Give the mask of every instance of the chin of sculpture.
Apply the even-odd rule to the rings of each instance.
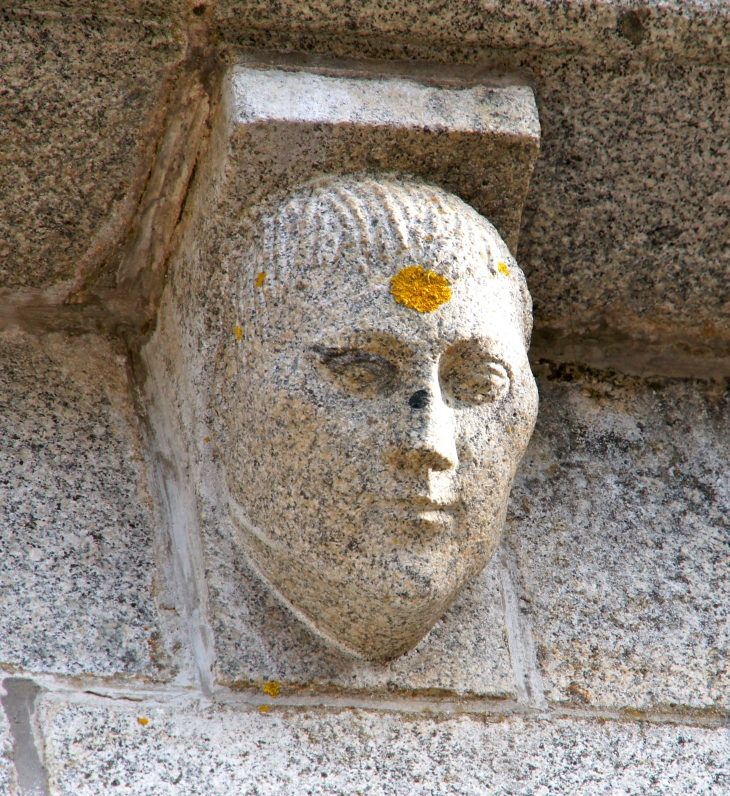
[[[392,659],[414,647],[441,617],[465,584],[485,567],[498,547],[513,476],[532,433],[539,401],[527,357],[531,324],[531,304],[523,275],[493,226],[455,196],[434,187],[403,179],[354,176],[316,180],[261,210],[250,221],[235,296],[235,312],[240,333],[222,389],[227,401],[225,464],[232,516],[248,557],[285,602],[317,632],[356,656],[376,661]]]

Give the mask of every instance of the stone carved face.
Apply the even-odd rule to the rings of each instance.
[[[232,516],[250,558],[275,591],[316,631],[357,656],[382,662],[407,652],[432,628],[466,583],[488,563],[498,546],[513,476],[533,430],[539,400],[527,357],[532,307],[522,274],[492,225],[456,197],[431,186],[402,180],[353,177],[322,180],[303,188],[257,218],[249,234],[235,305],[239,329],[233,378],[228,373],[227,442],[224,457]]]

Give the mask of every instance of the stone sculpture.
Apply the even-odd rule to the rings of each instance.
[[[260,209],[248,222],[234,305],[237,325],[223,392],[227,395],[222,449],[231,513],[243,546],[258,572],[311,628],[353,655],[381,662],[408,652],[432,628],[466,583],[481,571],[497,550],[512,480],[534,427],[539,399],[527,356],[532,321],[531,301],[523,275],[493,225],[457,197],[433,186],[401,178],[361,176],[319,179]]]

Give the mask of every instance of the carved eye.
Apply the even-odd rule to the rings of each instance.
[[[442,387],[456,400],[475,405],[498,401],[509,391],[510,381],[507,369],[484,352],[478,343],[468,341],[454,346],[445,353],[440,363],[440,376]]]
[[[388,360],[374,353],[360,350],[326,350],[319,350],[322,363],[337,386],[349,391],[367,396],[373,396],[377,394],[389,392],[394,384],[397,371],[395,366]]]

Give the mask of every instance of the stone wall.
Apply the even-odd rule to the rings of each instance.
[[[2,707],[0,714],[0,793],[290,794],[724,794],[730,790],[728,577],[730,573],[728,205],[727,56],[730,17],[722,3],[428,3],[208,3],[104,2],[72,7],[50,1],[15,4],[0,11],[0,139],[4,142],[0,180],[0,567]],[[217,168],[229,164],[222,101],[230,68],[243,65],[349,78],[407,79],[438,88],[517,87],[534,91],[542,132],[516,249],[536,306],[531,359],[542,401],[537,427],[517,475],[500,553],[414,651],[384,666],[347,659],[291,616],[240,556],[217,490],[220,445],[204,393],[193,390],[216,365],[215,336],[236,334],[229,318],[209,312],[225,283],[225,248],[205,251],[204,269],[191,269],[191,247]],[[238,210],[232,205],[209,220],[210,242]]]

